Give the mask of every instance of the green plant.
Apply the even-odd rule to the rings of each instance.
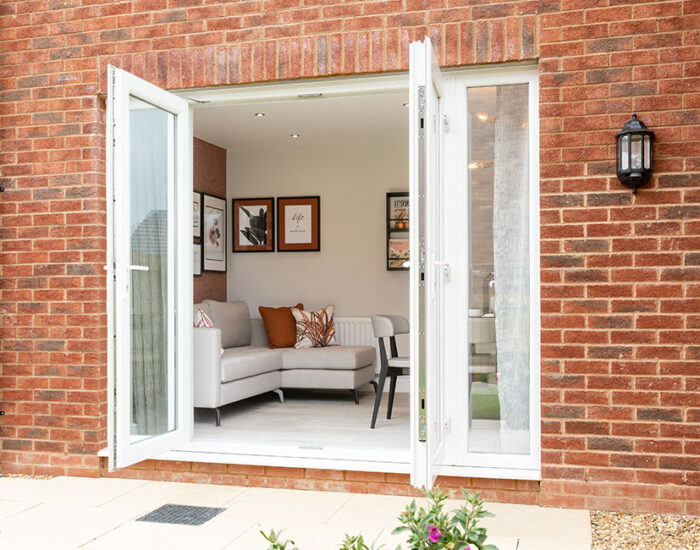
[[[429,499],[430,505],[427,510],[422,507],[418,507],[414,500],[398,518],[402,525],[396,528],[393,533],[409,532],[408,549],[414,550],[498,550],[495,545],[485,544],[487,536],[486,529],[478,526],[478,520],[485,517],[490,517],[494,515],[484,510],[483,501],[478,493],[471,495],[462,490],[466,503],[453,511],[448,512],[444,511],[444,503],[453,493],[444,493],[438,488],[431,491],[424,491],[424,495]]]
[[[271,543],[267,550],[298,550],[293,541],[290,540],[280,541],[281,531],[277,532],[272,529],[268,535],[261,531],[260,532],[265,539]],[[377,547],[373,544],[368,547],[361,535],[353,536],[346,534],[344,539],[339,548],[339,550],[380,550],[384,546]]]
[[[479,519],[494,516],[485,510],[483,501],[478,493],[471,495],[462,489],[466,503],[447,513],[444,509],[445,501],[455,493],[444,493],[438,487],[431,491],[422,491],[431,505],[426,509],[418,506],[414,499],[399,517],[401,525],[394,530],[393,534],[409,532],[408,550],[499,550],[496,546],[486,543],[487,534],[485,528],[477,526]],[[383,546],[377,547],[373,543],[368,547],[361,535],[354,536],[346,535],[338,550],[381,550]],[[269,534],[261,533],[270,544],[267,550],[299,550],[291,540],[280,541],[281,532],[271,530]],[[403,546],[399,545],[395,550],[401,550]]]

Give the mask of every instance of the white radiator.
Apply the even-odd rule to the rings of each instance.
[[[337,340],[342,345],[360,345],[373,347],[377,349],[377,343],[373,333],[371,321],[370,317],[336,317],[334,320]],[[379,359],[377,350],[375,364],[375,369],[378,374],[379,371]]]

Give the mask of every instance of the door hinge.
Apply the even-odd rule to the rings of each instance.
[[[449,132],[449,120],[447,114],[443,114],[443,127],[445,132]]]

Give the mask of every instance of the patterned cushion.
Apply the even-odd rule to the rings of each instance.
[[[201,309],[197,309],[194,316],[194,327],[199,328],[214,328],[214,324],[208,315]]]
[[[315,347],[321,347],[338,345],[335,335],[334,320],[334,306],[331,305],[323,309],[313,312],[304,311],[295,307],[292,311],[296,324],[296,338],[295,349],[301,349]]]

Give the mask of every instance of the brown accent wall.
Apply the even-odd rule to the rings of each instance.
[[[194,191],[226,198],[226,150],[195,137],[193,145],[193,185]],[[221,301],[227,301],[227,277],[225,272],[212,272],[204,271],[200,277],[194,277],[194,284],[193,289],[194,303],[198,303],[205,299],[211,299]]]

